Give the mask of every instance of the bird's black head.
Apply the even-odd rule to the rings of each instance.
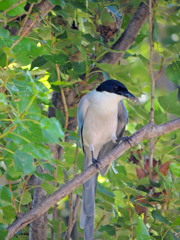
[[[116,80],[110,79],[111,80],[107,80],[100,84],[96,89],[97,91],[101,92],[105,91],[111,93],[112,93],[123,96],[127,98],[136,98],[133,94],[129,92],[126,86],[120,82]]]

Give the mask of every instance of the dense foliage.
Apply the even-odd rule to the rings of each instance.
[[[0,133],[0,175],[0,235],[2,240],[6,235],[6,227],[14,221],[19,214],[26,212],[31,208],[32,196],[34,186],[28,182],[33,174],[43,180],[41,186],[49,195],[83,169],[83,156],[82,151],[79,147],[77,130],[71,127],[65,129],[68,117],[71,121],[76,117],[77,100],[68,109],[68,113],[63,110],[64,103],[56,111],[56,116],[48,119],[48,110],[52,105],[51,99],[53,90],[62,95],[66,90],[72,88],[78,91],[78,85],[82,83],[82,77],[89,84],[96,86],[98,80],[96,74],[89,78],[89,74],[95,65],[102,71],[108,72],[109,76],[124,83],[133,94],[142,99],[140,105],[134,105],[130,102],[126,103],[129,114],[129,122],[126,135],[129,135],[149,122],[151,82],[149,71],[149,24],[147,20],[143,26],[133,44],[126,52],[121,62],[113,65],[97,62],[105,53],[111,50],[112,45],[126,28],[140,2],[135,0],[125,1],[76,1],[50,0],[55,6],[31,33],[27,37],[21,30],[26,23],[28,15],[32,18],[38,11],[36,4],[39,0],[0,0]],[[180,171],[178,163],[178,145],[180,140],[179,131],[155,139],[154,162],[154,170],[150,175],[148,166],[149,146],[148,141],[144,141],[140,145],[133,148],[116,161],[105,177],[99,176],[96,202],[95,239],[168,239],[178,239],[178,228],[179,223],[178,210],[178,178]],[[179,6],[177,1],[159,1],[154,11],[154,26],[153,30],[154,50],[154,57],[153,68],[156,76],[155,111],[155,123],[159,124],[167,121],[180,114],[180,105],[177,98],[178,92],[176,88],[179,82],[180,71],[179,50]],[[67,198],[57,204],[57,219],[52,219],[52,209],[49,210],[48,239],[51,239],[50,231],[54,232],[56,239],[61,235],[63,239],[68,227],[65,223],[69,214],[67,205],[71,201]],[[57,143],[65,150],[60,160],[53,155],[52,149]],[[27,239],[28,227],[17,233],[16,239]],[[82,239],[83,235],[78,223],[76,227],[79,234],[77,239]],[[82,187],[75,191],[73,196],[82,194]],[[42,174],[36,170],[39,165],[46,171]],[[115,29],[122,23],[120,30]],[[86,91],[78,93],[79,97]]]

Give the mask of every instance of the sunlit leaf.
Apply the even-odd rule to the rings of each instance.
[[[32,198],[30,192],[26,191],[25,191],[23,195],[22,202],[20,202],[24,205],[26,205],[32,201]]]

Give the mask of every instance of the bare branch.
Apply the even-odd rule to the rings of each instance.
[[[152,0],[149,0],[149,9],[150,15],[149,13],[149,18],[150,38],[150,54],[149,63],[149,67],[151,82],[151,100],[150,117],[150,122],[154,124],[154,107],[155,89],[155,80],[153,70],[153,54],[154,50],[153,35],[154,16],[153,11],[153,5]],[[150,149],[149,156],[149,163],[150,171],[151,171],[153,167],[153,163],[154,147],[154,140],[152,137],[149,142]]]
[[[106,53],[99,61],[99,63],[104,63],[115,64],[121,60],[126,50],[131,46],[135,39],[140,29],[144,23],[146,19],[149,14],[148,1],[140,4],[139,7],[132,18],[130,22],[121,36],[112,47],[113,50],[117,50],[117,52],[114,52],[116,51]],[[87,82],[85,80],[82,85],[81,83],[74,89],[70,88],[66,88],[66,92],[65,92],[67,104],[69,106],[74,106],[79,98],[79,94],[78,93],[84,91],[82,90],[92,89],[94,86],[94,81],[93,84],[88,84],[88,88],[87,86]],[[63,105],[61,100],[59,99],[58,98],[58,94],[54,92],[53,97],[53,103],[58,109],[60,106],[61,110]],[[102,73],[98,71],[99,72],[98,76],[98,80],[102,81],[104,77]],[[90,75],[94,74],[99,69],[96,67],[91,70]],[[85,79],[88,77],[84,75],[80,78]]]
[[[138,10],[135,13],[133,17],[125,30],[122,34],[121,36],[112,47],[113,50],[117,50],[117,52],[109,52],[104,55],[100,61],[100,62],[114,64],[121,60],[121,59],[125,52],[131,45],[134,41],[140,29],[144,23],[149,13],[148,3],[149,1],[145,2],[142,2],[139,6]]]
[[[7,240],[14,236],[15,233],[30,223],[38,218],[46,212],[49,208],[53,206],[59,201],[69,194],[99,171],[94,165],[90,165],[85,171],[80,174],[76,176],[66,184],[52,194],[45,198],[41,203],[41,204],[24,214],[21,218],[16,220],[13,224],[8,227],[8,235],[6,239]],[[141,141],[148,138],[157,137],[171,132],[180,128],[180,118],[168,122],[160,125],[154,125],[150,123],[134,133],[131,137],[133,145],[135,145]],[[101,159],[101,163],[99,166],[100,169],[102,169],[120,156],[131,147],[128,142],[122,142],[109,153],[105,158]]]

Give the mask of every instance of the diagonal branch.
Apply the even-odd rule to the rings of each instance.
[[[144,2],[142,2],[139,6],[133,17],[128,25],[125,30],[120,37],[112,47],[113,50],[117,50],[117,52],[109,52],[104,55],[100,61],[100,62],[114,64],[120,61],[124,54],[127,49],[131,46],[135,39],[140,29],[144,23],[146,19],[149,14],[148,1]]]
[[[23,37],[29,35],[33,29],[37,27],[40,22],[54,7],[53,3],[52,5],[48,0],[43,0],[38,4],[37,3],[36,7],[38,10],[38,12],[36,13],[31,14],[27,20],[26,19],[26,24],[23,24],[20,30],[20,33],[22,33]]]
[[[104,63],[115,64],[120,61],[125,53],[125,52],[133,43],[139,31],[144,23],[146,19],[149,14],[149,10],[148,5],[149,1],[147,0],[146,2],[142,2],[132,18],[130,22],[127,26],[125,30],[120,37],[115,43],[112,47],[113,48],[111,49],[116,51],[106,53],[99,61],[99,63]],[[85,90],[94,88],[94,81],[92,84],[88,84],[88,86],[86,81],[83,81],[83,83],[81,83],[74,89],[70,88],[66,88],[66,98],[68,106],[73,106],[76,102],[75,100],[79,98],[79,93]],[[56,108],[58,103],[59,107],[63,106],[62,102],[59,98],[57,93],[53,92],[53,103]],[[104,79],[103,75],[100,70],[98,76],[98,80],[101,81]],[[90,75],[94,74],[99,69],[95,66],[90,73]],[[80,78],[85,79],[90,76],[85,76],[85,74]]]
[[[95,166],[91,165],[85,171],[80,174],[76,176],[66,184],[43,200],[40,205],[32,209],[24,214],[21,218],[16,220],[13,224],[8,227],[8,235],[6,239],[7,240],[14,236],[15,233],[48,211],[49,208],[53,206],[59,201],[65,197],[81,185],[99,171]],[[175,130],[180,129],[180,118],[168,122],[160,125],[154,125],[150,123],[139,130],[132,135],[131,138],[132,143],[135,145],[142,141],[142,140],[160,136],[171,132]],[[131,147],[127,142],[123,142],[116,147],[105,157],[101,161],[99,168],[102,169],[120,156]]]

